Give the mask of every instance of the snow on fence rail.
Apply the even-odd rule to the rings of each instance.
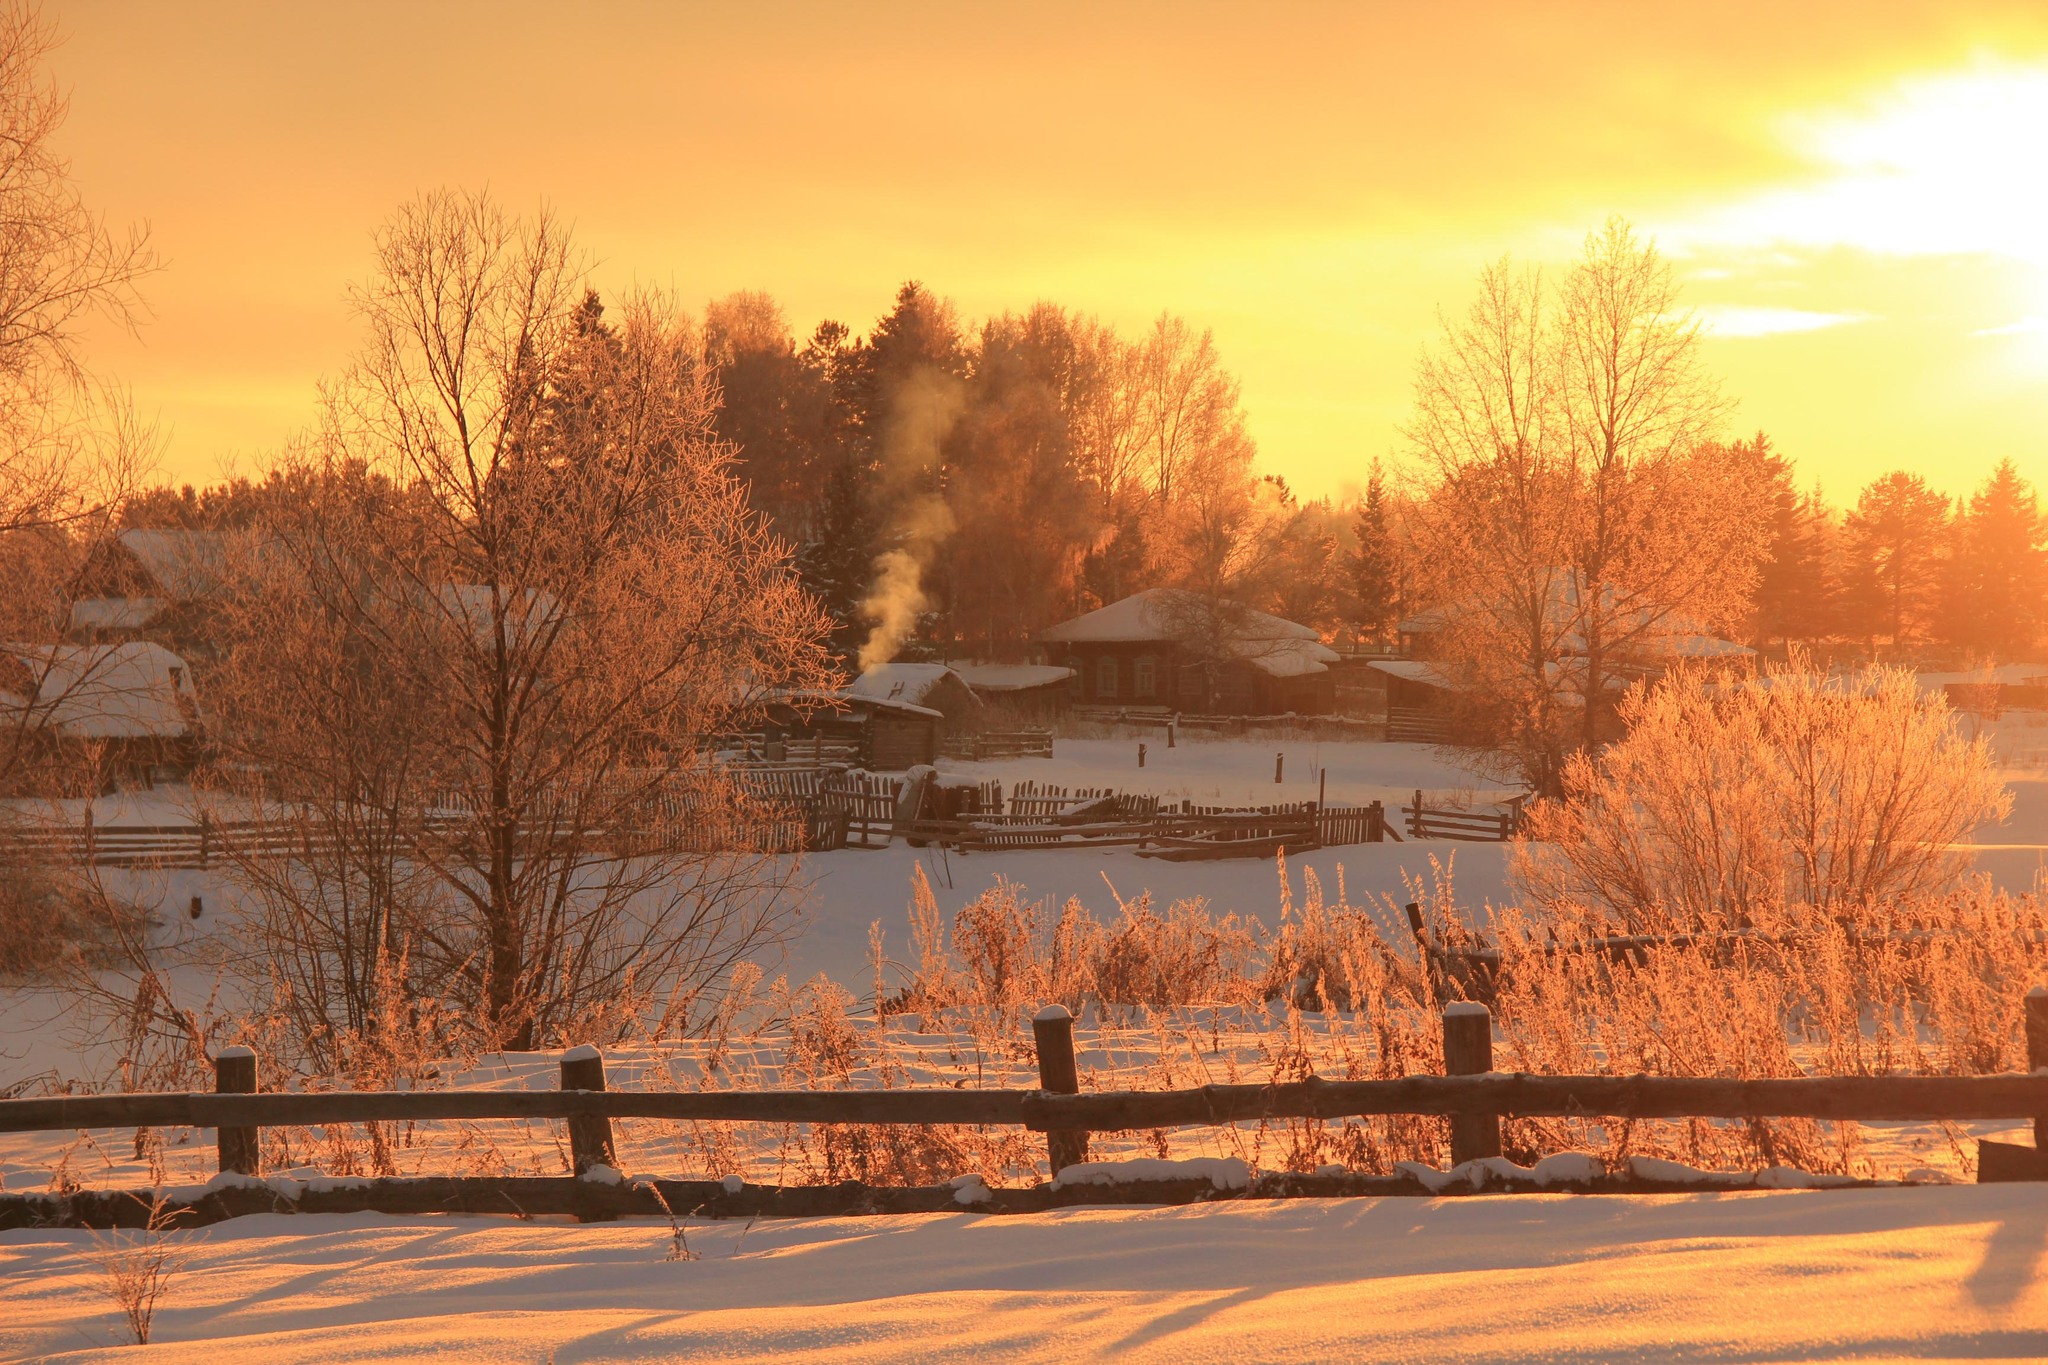
[[[128,1094],[0,1100],[0,1132],[170,1126],[216,1127],[221,1179],[183,1202],[198,1220],[290,1206],[325,1211],[571,1212],[600,1217],[652,1210],[652,1195],[605,1199],[585,1184],[618,1184],[613,1118],[818,1124],[1019,1126],[1046,1134],[1053,1189],[1069,1190],[1062,1202],[1082,1202],[1101,1174],[1117,1203],[1115,1163],[1076,1181],[1060,1175],[1088,1165],[1089,1133],[1394,1113],[1449,1117],[1453,1170],[1501,1168],[1501,1115],[1632,1118],[1804,1118],[1847,1121],[2035,1120],[2035,1145],[1980,1142],[1979,1181],[2048,1180],[2048,990],[2035,989],[2024,1000],[2030,1073],[1978,1076],[1729,1078],[1504,1074],[1491,1071],[1492,1024],[1485,1006],[1461,1002],[1448,1006],[1443,1017],[1445,1074],[1366,1080],[1212,1085],[1181,1090],[1080,1093],[1071,1014],[1055,1005],[1033,1019],[1039,1090],[610,1091],[598,1050],[582,1046],[563,1054],[557,1091],[257,1092],[256,1058],[246,1049],[228,1048],[216,1060],[215,1094]],[[310,1182],[260,1183],[261,1127],[480,1119],[565,1119],[575,1179],[469,1177],[323,1183],[301,1204]],[[885,1207],[904,1212],[985,1202],[992,1194],[973,1176],[953,1182],[951,1202],[933,1191],[842,1186],[783,1189],[756,1186],[752,1202],[732,1212],[813,1214]],[[71,1191],[60,1196],[0,1195],[0,1226],[132,1217],[115,1194]],[[1247,1180],[1161,1179],[1156,1161],[1130,1173],[1149,1202],[1185,1202],[1247,1187]],[[706,1201],[744,1193],[738,1182],[662,1182]],[[1415,1180],[1416,1188],[1284,1188],[1278,1193],[1443,1192],[1443,1180]],[[258,1201],[221,1199],[238,1189],[258,1191]],[[151,1201],[138,1193],[124,1196],[147,1210]]]

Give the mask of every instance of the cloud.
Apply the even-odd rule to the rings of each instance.
[[[1810,112],[1784,119],[1780,136],[1813,170],[1803,182],[1779,185],[1711,207],[1669,230],[1674,245],[1849,247],[1900,256],[1991,254],[2048,268],[2048,183],[2037,173],[2041,129],[2048,126],[2048,66],[1985,60],[1963,69],[1905,78],[1859,106]]]
[[[1871,315],[1863,313],[1840,313],[1769,307],[1709,306],[1697,310],[1697,316],[1704,329],[1719,337],[1744,338],[1791,333],[1804,333],[1871,320]]]
[[[2048,318],[2036,316],[2026,316],[2005,325],[1978,329],[1969,334],[1976,337],[2027,336],[2048,333]]]

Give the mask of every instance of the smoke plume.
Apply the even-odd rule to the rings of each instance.
[[[883,442],[879,500],[888,518],[887,547],[875,558],[875,577],[861,611],[874,625],[858,656],[861,670],[891,661],[915,629],[918,617],[928,604],[922,581],[940,547],[954,529],[954,519],[938,487],[943,442],[962,412],[966,400],[962,383],[955,377],[931,366],[914,370],[893,393]]]

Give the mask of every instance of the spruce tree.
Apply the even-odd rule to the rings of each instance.
[[[1355,600],[1354,620],[1363,638],[1381,644],[1390,639],[1399,621],[1403,607],[1399,552],[1388,522],[1383,474],[1376,463],[1369,479],[1366,495],[1358,508],[1355,526],[1357,547],[1352,560]]]
[[[2035,489],[2021,476],[2009,458],[2001,461],[1958,516],[1947,600],[1950,639],[1977,654],[2009,660],[2023,656],[2037,643],[2043,616],[2043,575],[2048,563],[2042,547],[2048,538]]]

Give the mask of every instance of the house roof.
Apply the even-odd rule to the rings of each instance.
[[[949,678],[958,685],[962,693],[975,702],[979,701],[964,677],[948,665],[940,663],[888,663],[869,668],[847,685],[846,694],[850,701],[900,703],[928,711],[926,704]]]
[[[1040,640],[1063,643],[1115,643],[1184,642],[1215,632],[1223,654],[1278,678],[1322,672],[1340,657],[1325,645],[1315,629],[1259,611],[1229,606],[1227,621],[1218,619],[1224,614],[1199,594],[1176,589],[1156,588],[1137,593],[1082,616],[1041,631]]]
[[[1458,685],[1434,665],[1425,661],[1412,660],[1384,659],[1371,662],[1366,666],[1389,676],[1447,690],[1457,690]]]
[[[976,692],[1014,692],[1064,684],[1076,676],[1076,671],[1068,667],[1053,665],[1012,664],[954,664],[954,671]]]
[[[1717,637],[1704,629],[1703,623],[1683,612],[1648,605],[1618,609],[1612,619],[1629,638],[1627,652],[1653,658],[1706,659],[1744,657],[1756,653],[1749,647]],[[1582,628],[1582,590],[1576,574],[1560,569],[1553,573],[1547,617],[1550,626],[1560,632],[1554,647],[1568,657],[1586,652]],[[1401,622],[1398,628],[1402,633],[1431,634],[1448,628],[1463,609],[1484,612],[1491,609],[1481,601],[1422,611]],[[1609,603],[1616,603],[1615,590],[1610,585],[1602,590]]]
[[[143,627],[163,613],[166,604],[163,599],[148,597],[129,598],[98,598],[80,599],[72,604],[70,623],[72,630],[129,630]]]
[[[187,600],[206,596],[218,590],[223,583],[225,555],[221,535],[211,531],[163,529],[130,529],[120,532],[117,539],[166,594],[173,599]]]
[[[26,645],[0,646],[26,667],[32,684],[33,700],[10,699],[11,704],[28,706],[32,725],[51,727],[77,737],[103,739],[177,737],[191,732],[197,704],[189,669],[178,655],[150,641],[95,645]]]

